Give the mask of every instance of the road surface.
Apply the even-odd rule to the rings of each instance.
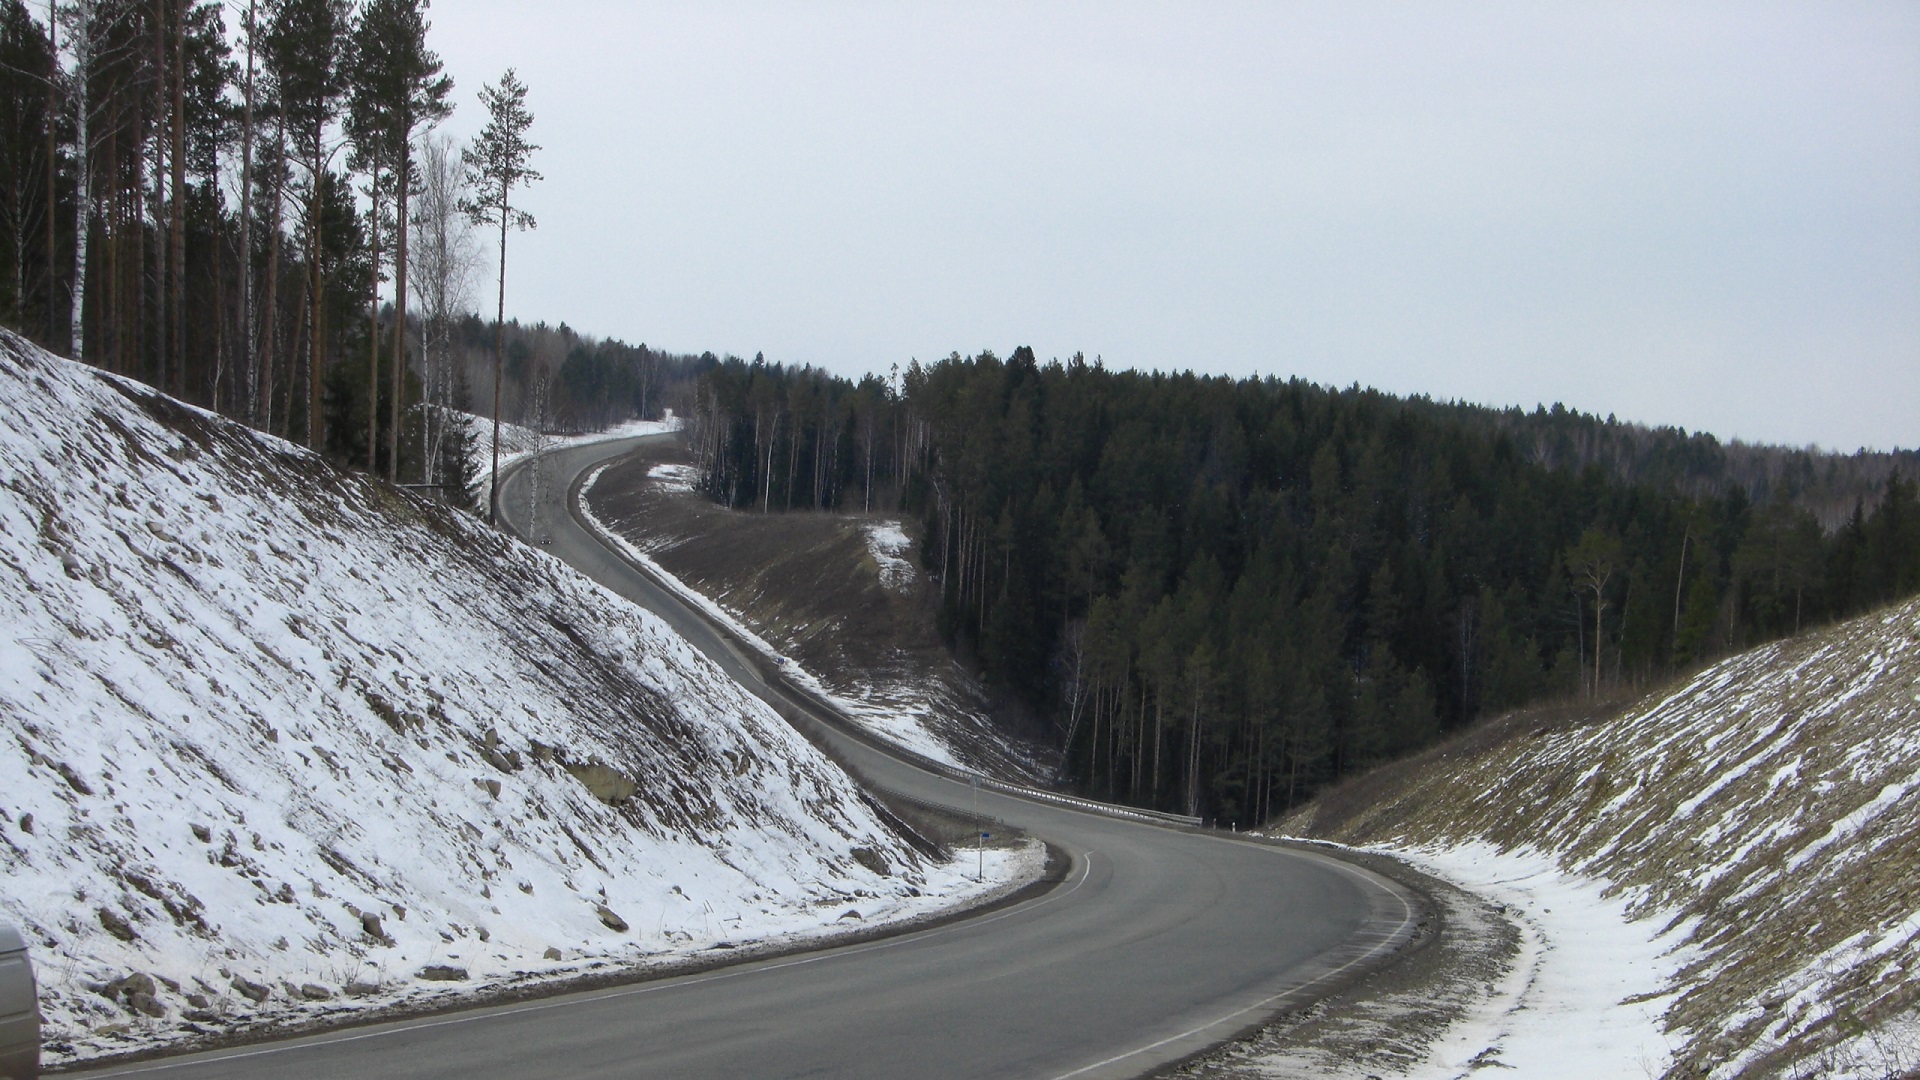
[[[1327,856],[1108,817],[981,790],[980,811],[1045,838],[1073,856],[1065,882],[1043,895],[980,917],[879,941],[744,964],[689,976],[133,1066],[100,1074],[205,1078],[440,1077],[989,1077],[1086,1078],[1140,1076],[1245,1031],[1282,1009],[1297,1007],[1385,958],[1408,938],[1419,911],[1417,900],[1386,880]],[[914,767],[843,730],[776,685],[779,678],[589,534],[566,509],[570,491],[591,466],[632,450],[632,439],[552,452],[539,528],[548,550],[614,590],[659,613],[746,685],[821,740],[866,782],[966,812],[975,796],[967,784]],[[530,536],[526,470],[516,470],[502,486],[502,507],[517,532]]]

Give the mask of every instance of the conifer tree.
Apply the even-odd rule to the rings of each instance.
[[[264,43],[267,64],[274,76],[290,136],[308,176],[305,192],[308,253],[308,358],[307,446],[320,449],[323,374],[326,343],[323,204],[330,159],[339,146],[330,136],[346,86],[343,59],[350,13],[346,0],[276,0]]]
[[[423,0],[371,0],[361,14],[355,37],[356,70],[353,104],[366,138],[375,143],[373,158],[389,171],[395,196],[395,313],[392,351],[388,456],[389,480],[397,480],[398,443],[406,345],[408,291],[409,201],[415,187],[414,166],[415,139],[451,114],[452,79],[443,73],[440,58],[427,47]],[[377,417],[369,425],[377,430]]]
[[[495,340],[491,490],[496,497],[499,474],[499,439],[504,353],[504,303],[507,236],[510,228],[531,229],[537,225],[532,215],[511,205],[514,189],[543,177],[529,166],[532,153],[540,148],[525,139],[533,118],[526,106],[527,87],[519,81],[513,69],[508,68],[496,86],[483,87],[479,95],[491,118],[477,140],[462,153],[473,195],[462,203],[462,208],[477,225],[499,227],[499,282]],[[490,498],[489,523],[496,522],[496,500]]]

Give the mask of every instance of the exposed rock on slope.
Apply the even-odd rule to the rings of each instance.
[[[753,939],[822,932],[851,907],[870,924],[951,903],[966,879],[929,863],[887,826],[843,773],[651,616],[466,517],[330,468],[309,453],[0,335],[0,885],[0,912],[25,925],[40,960],[52,1060],[124,1048],[128,1039],[182,1039],[208,1027],[426,994]]]
[[[1730,659],[1615,716],[1514,717],[1331,793],[1277,831],[1401,849],[1444,851],[1489,844],[1507,853],[1544,855],[1567,874],[1607,882],[1630,916],[1648,920],[1647,938],[1664,931],[1685,961],[1658,995],[1667,1005],[1662,1022],[1675,1051],[1669,1075],[1895,1075],[1920,1066],[1920,678],[1919,600]]]

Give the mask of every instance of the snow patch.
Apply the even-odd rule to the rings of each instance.
[[[1500,904],[1521,929],[1521,954],[1476,1015],[1437,1041],[1427,1062],[1406,1076],[1439,1080],[1486,1068],[1512,1069],[1514,1075],[1604,1079],[1628,1075],[1660,1076],[1674,1065],[1673,1044],[1661,1021],[1675,995],[1673,980],[1695,956],[1658,912],[1629,917],[1628,905],[1606,882],[1562,871],[1553,857],[1536,851],[1501,851],[1483,841],[1443,847],[1375,850],[1409,861],[1419,869]]]
[[[1562,1042],[1606,1038],[1617,1072],[1728,1077],[1760,1072],[1818,1076],[1889,1075],[1920,1068],[1920,983],[1920,892],[1920,601],[1910,600],[1888,610],[1729,658],[1615,716],[1542,726],[1516,716],[1509,731],[1440,748],[1419,768],[1381,776],[1354,812],[1320,830],[1312,807],[1280,829],[1410,853],[1415,863],[1488,897],[1519,888],[1541,897],[1523,906],[1550,952],[1528,1013],[1555,1011],[1546,1003],[1567,997]],[[1625,992],[1661,1036],[1607,1036],[1621,1013],[1577,996],[1596,984]],[[1590,955],[1617,957],[1610,969],[1555,963],[1577,934],[1597,934],[1613,942]],[[1581,912],[1580,925],[1555,926],[1566,909]],[[1502,1040],[1500,1061],[1519,1064],[1518,1052]],[[1546,899],[1556,880],[1576,895]]]
[[[664,489],[669,491],[688,492],[695,490],[698,480],[698,472],[693,466],[677,463],[662,463],[651,466],[647,475]]]
[[[867,524],[864,528],[868,551],[878,566],[881,582],[887,588],[898,591],[909,587],[915,579],[915,567],[906,554],[911,550],[911,542],[900,522],[887,521]]]

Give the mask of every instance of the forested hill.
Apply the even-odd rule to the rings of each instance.
[[[1695,497],[1727,495],[1738,488],[1754,503],[1784,499],[1810,511],[1829,532],[1843,525],[1857,505],[1870,505],[1882,492],[1889,477],[1920,478],[1920,449],[1862,450],[1845,454],[1742,442],[1724,443],[1711,434],[1670,427],[1654,427],[1584,414],[1557,403],[1551,408],[1497,410],[1456,404],[1434,405],[1436,409],[1479,420],[1492,430],[1509,436],[1528,459],[1557,468],[1578,470],[1595,464],[1614,477]]]
[[[852,385],[811,370],[727,361],[702,376],[689,434],[711,494],[732,505],[777,509],[902,507],[926,521],[922,560],[944,582],[943,632],[996,682],[1056,716],[1072,779],[1090,793],[1247,823],[1267,818],[1329,780],[1414,748],[1483,713],[1539,698],[1645,682],[1700,660],[1913,593],[1920,585],[1920,508],[1913,481],[1895,470],[1836,531],[1787,497],[1754,506],[1741,482],[1698,483],[1699,495],[1624,479],[1592,463],[1578,470],[1541,462],[1496,412],[1302,383],[1111,371],[1079,360],[1041,365],[1023,348],[1004,362],[987,352]]]

